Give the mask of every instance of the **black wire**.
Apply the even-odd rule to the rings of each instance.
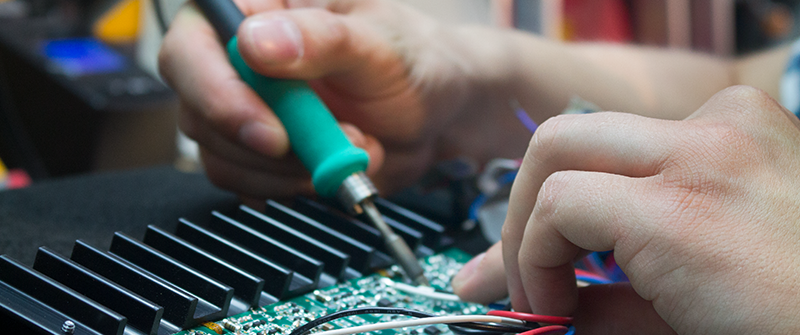
[[[337,319],[355,315],[368,314],[394,314],[405,315],[420,318],[434,317],[435,315],[415,310],[403,308],[385,307],[363,307],[361,308],[350,309],[332,313],[313,320],[308,323],[293,330],[289,335],[303,335],[312,329],[320,325]],[[473,329],[479,331],[485,331],[495,333],[503,332],[504,333],[517,333],[526,331],[531,329],[531,328],[471,322],[453,324],[459,327]]]
[[[156,18],[162,33],[162,35],[165,34],[168,29],[168,26],[162,6],[161,0],[152,0],[152,2],[156,16]]]
[[[432,317],[432,314],[404,308],[380,307],[363,307],[336,312],[320,317],[292,331],[289,335],[302,335],[319,325],[341,318],[355,315],[366,314],[400,314],[419,318]]]
[[[539,324],[528,324],[532,327],[521,327],[510,325],[503,325],[491,323],[469,322],[471,323],[458,323],[448,324],[448,326],[454,333],[471,334],[490,334],[521,333],[533,329],[538,328]]]
[[[455,324],[447,324],[448,328],[455,334],[466,335],[498,335],[512,333],[517,334],[531,329],[521,328],[524,331],[518,331],[496,330],[481,330],[462,327]]]

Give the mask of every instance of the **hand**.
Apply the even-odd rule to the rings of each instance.
[[[466,266],[453,282],[457,293],[468,300],[488,301],[498,298],[506,281],[514,309],[545,314],[565,315],[574,314],[577,331],[592,334],[630,333],[731,334],[788,334],[800,331],[800,246],[800,175],[800,122],[761,90],[740,86],[721,91],[685,121],[666,121],[616,113],[556,117],[544,123],[534,136],[512,190],[509,211],[503,230],[502,243]],[[630,279],[630,284],[600,285],[577,290],[572,263],[587,251],[614,250],[615,259]],[[485,286],[501,287],[485,292]]]
[[[239,28],[239,49],[247,63],[256,71],[267,76],[307,80],[329,107],[355,145],[365,148],[371,158],[368,172],[382,191],[390,191],[409,184],[420,177],[438,154],[437,142],[442,129],[453,123],[467,101],[469,87],[464,75],[464,61],[459,61],[446,46],[452,39],[450,33],[428,18],[392,2],[384,1],[268,1],[242,0],[237,3],[248,18]],[[286,132],[275,115],[239,77],[229,64],[226,53],[211,26],[193,6],[185,6],[178,14],[165,38],[159,59],[162,75],[179,94],[182,104],[179,120],[180,129],[200,144],[202,160],[209,178],[214,184],[252,198],[284,197],[313,191],[309,175],[296,158],[291,155]]]

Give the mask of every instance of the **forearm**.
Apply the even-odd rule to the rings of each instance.
[[[551,41],[527,35],[517,34],[513,37],[519,51],[511,54],[518,55],[514,62],[519,70],[513,84],[524,103],[541,119],[555,115],[565,107],[570,97],[576,95],[598,105],[601,109],[624,112],[665,119],[682,119],[694,112],[715,93],[736,83],[735,68],[732,61],[697,53],[622,45],[594,43],[578,43],[570,44]]]
[[[509,104],[510,100],[517,100],[538,123],[561,112],[568,104],[570,97],[577,96],[597,104],[601,109],[625,112],[666,119],[683,119],[695,111],[713,95],[726,87],[738,84],[751,85],[765,90],[777,99],[777,84],[788,53],[786,48],[773,50],[764,55],[758,55],[738,60],[731,60],[710,55],[685,51],[602,43],[563,43],[520,32],[479,27],[459,27],[450,32],[453,44],[468,64],[472,64],[463,75],[470,84],[471,92],[460,119],[454,123],[442,142],[450,155],[476,156],[480,162],[492,157],[518,157],[523,154],[531,134],[517,121]]]

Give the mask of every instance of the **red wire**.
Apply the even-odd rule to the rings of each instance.
[[[546,326],[530,330],[516,334],[519,335],[536,335],[555,334],[560,333],[558,334],[563,334],[569,331],[569,328],[561,325],[553,325],[551,326]]]
[[[487,315],[506,317],[525,321],[546,323],[549,324],[566,325],[572,323],[572,318],[568,317],[550,316],[525,313],[508,311],[496,310],[492,310],[487,313]]]
[[[575,269],[575,274],[577,275],[590,276],[607,280],[609,279],[602,275],[601,275],[588,271],[580,269]]]

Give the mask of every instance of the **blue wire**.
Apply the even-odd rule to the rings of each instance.
[[[568,332],[563,335],[573,335],[575,334],[575,330],[574,326],[570,326]]]
[[[517,176],[518,170],[514,170],[506,173],[500,176],[497,181],[501,186],[511,183],[514,181],[516,176]]]
[[[579,280],[586,282],[590,284],[608,284],[613,283],[613,281],[593,276],[576,275],[576,279]]]
[[[479,209],[484,205],[488,198],[487,198],[485,194],[481,193],[475,199],[470,205],[468,212],[468,218],[471,220],[477,221],[477,214]]]
[[[517,117],[520,121],[531,133],[535,133],[535,132],[538,127],[538,126],[535,121],[533,121],[530,117],[525,111],[525,110],[520,107],[521,108],[516,108],[515,113]]]
[[[593,252],[589,255],[588,255],[587,259],[592,265],[596,269],[593,271],[600,271],[601,275],[606,276],[604,277],[609,277],[605,270],[605,265],[598,252]]]
[[[471,204],[468,210],[468,218],[471,220],[477,221],[478,217],[477,216],[478,211],[488,200],[487,194],[481,193],[475,199]],[[513,182],[517,174],[517,170],[506,173],[500,176],[497,181],[500,186],[504,186],[505,185]]]

